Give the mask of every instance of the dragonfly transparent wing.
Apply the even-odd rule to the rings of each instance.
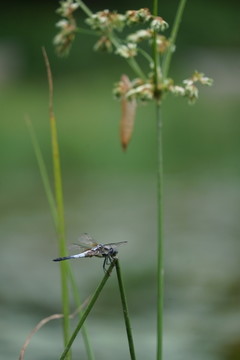
[[[88,250],[98,245],[96,242],[89,234],[85,233],[83,235],[82,233],[78,239],[78,242],[70,245],[69,249],[72,251],[77,252],[75,251],[82,252]]]
[[[83,234],[81,234],[78,240],[78,243],[71,244],[69,248],[70,251],[76,253],[81,253],[87,250],[89,250],[99,245],[89,234],[85,233]],[[109,243],[102,245],[111,247],[116,248],[121,245],[127,243],[127,241],[120,241],[122,242]]]
[[[69,245],[68,248],[69,253],[73,254],[80,253],[81,253],[89,249],[86,249],[86,247],[80,246],[82,245],[75,243],[73,243]]]
[[[81,234],[78,240],[78,242],[80,246],[81,247],[86,249],[90,249],[98,245],[97,243],[89,234],[85,233],[83,234]]]
[[[126,241],[122,241],[120,242],[110,243],[104,244],[104,246],[117,247],[123,244],[126,244],[128,242]]]

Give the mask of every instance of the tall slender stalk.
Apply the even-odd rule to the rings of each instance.
[[[56,121],[53,110],[53,87],[52,76],[49,61],[45,50],[43,47],[43,54],[45,61],[47,71],[49,86],[49,109],[50,125],[52,148],[53,165],[55,198],[57,214],[57,223],[56,225],[58,241],[59,249],[59,256],[66,256],[65,228],[63,196],[61,174],[61,170],[59,150],[57,131],[56,125]],[[63,327],[64,345],[68,344],[69,336],[69,310],[70,306],[69,304],[68,281],[68,264],[62,261],[60,265],[61,281],[62,309],[64,317],[63,320]],[[70,353],[67,358],[70,359]]]
[[[158,209],[158,213],[157,217],[158,221],[158,234],[157,257],[157,351],[156,360],[162,360],[163,344],[163,314],[164,292],[164,282],[163,245],[163,187],[163,166],[162,131],[162,121],[160,104],[156,104],[156,118],[157,126],[156,130],[157,138],[157,191]]]
[[[163,166],[162,143],[162,121],[160,109],[160,102],[158,90],[159,78],[159,54],[157,50],[157,43],[156,38],[157,34],[155,34],[153,44],[153,52],[155,83],[156,105],[156,120],[157,150],[157,204],[158,210],[157,217],[158,229],[157,252],[157,341],[156,360],[162,360],[163,346],[163,313],[164,291],[164,276],[163,253],[163,195]],[[158,0],[153,0],[153,15],[158,17]]]
[[[57,211],[57,219],[58,217],[57,225],[57,229],[59,249],[59,256],[66,256],[65,232],[64,211],[62,191],[61,171],[60,164],[59,152],[57,131],[56,126],[56,121],[54,115],[50,115],[51,141],[52,139],[52,151],[54,172],[55,188],[55,192]],[[66,262],[61,262],[60,267],[61,274],[62,294],[62,302],[64,318],[63,317],[64,331],[64,344],[68,343],[69,335],[69,298],[67,282],[68,282],[67,276],[68,266]]]
[[[128,339],[129,348],[131,359],[131,360],[135,360],[136,359],[135,354],[133,338],[131,329],[130,320],[126,298],[123,284],[120,267],[119,260],[117,259],[115,264],[116,268],[117,275],[120,293],[121,300],[122,304],[123,312],[125,323],[126,330]]]
[[[175,45],[176,39],[180,24],[182,19],[183,13],[186,3],[187,0],[180,0],[180,1],[176,14],[175,18],[170,37],[170,40],[171,46],[168,51],[165,58],[163,66],[163,75],[164,79],[166,79],[168,75],[170,65],[173,53],[173,50]]]
[[[60,360],[64,360],[69,352],[72,345],[76,337],[84,323],[84,322],[89,314],[96,301],[102,290],[112,271],[114,266],[115,266],[115,261],[113,261],[109,267],[107,272],[105,274],[101,282],[98,286],[93,295],[87,307],[82,315],[80,320],[78,324],[68,342],[60,358]]]
[[[163,121],[160,102],[158,98],[156,98],[156,118],[157,150],[157,193],[158,213],[157,217],[158,221],[158,232],[157,255],[157,345],[156,360],[162,360],[163,356],[163,318],[164,296],[164,258],[163,254],[164,248],[163,219],[163,154],[162,133]],[[172,56],[172,50],[175,44],[176,39],[186,2],[186,0],[180,0],[173,27],[170,38],[171,43],[171,47],[166,55],[162,71],[163,80],[167,78]],[[155,92],[158,96],[158,85],[159,81],[158,74],[159,58],[157,51],[156,36],[153,43],[154,75],[155,73]],[[158,0],[153,0],[153,15],[158,17]]]

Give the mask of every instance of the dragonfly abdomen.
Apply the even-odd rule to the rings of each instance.
[[[53,261],[57,262],[55,261],[61,261],[66,260],[71,258],[71,256],[66,256],[68,257],[61,257],[53,259]]]
[[[74,259],[84,257],[86,257],[86,254],[84,253],[80,253],[80,254],[63,257],[60,257],[52,260],[56,262],[58,261],[61,261],[70,259]]]

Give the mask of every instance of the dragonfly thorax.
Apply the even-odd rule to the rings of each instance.
[[[118,254],[118,250],[117,249],[112,247],[112,246],[105,245],[101,245],[102,247],[102,254],[105,258],[105,256],[114,257]]]

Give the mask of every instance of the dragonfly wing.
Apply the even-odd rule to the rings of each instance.
[[[79,242],[79,246],[84,249],[90,249],[98,245],[97,243],[89,234],[85,233],[83,234],[81,234],[78,240]]]
[[[89,235],[87,234],[83,234],[79,237],[79,241],[78,243],[74,243],[69,246],[68,247],[70,253],[73,253],[73,255],[69,255],[72,256],[74,258],[80,257],[84,257],[84,255],[82,256],[77,256],[85,252],[94,248],[99,245],[92,239],[93,238]],[[76,255],[74,255],[75,252]]]
[[[86,246],[83,246],[77,243],[72,243],[74,244],[70,244],[68,247],[69,252],[74,253],[72,254],[77,253],[81,253],[89,249],[90,248],[86,248]]]
[[[128,242],[126,241],[120,241],[122,242],[108,243],[103,245],[106,246],[117,247],[123,244],[126,244]]]

